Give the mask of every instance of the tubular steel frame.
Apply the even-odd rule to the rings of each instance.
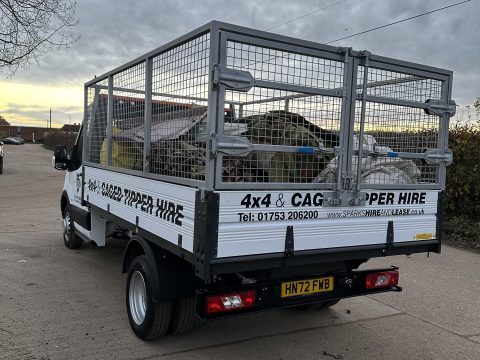
[[[358,199],[361,189],[444,189],[446,162],[436,163],[435,181],[430,183],[400,184],[363,184],[359,182],[360,170],[354,173],[352,168],[355,155],[359,164],[365,155],[363,151],[354,149],[353,140],[356,124],[360,127],[358,149],[362,149],[363,134],[365,130],[366,110],[369,104],[382,104],[422,110],[429,109],[426,103],[409,99],[371,95],[369,89],[393,86],[399,86],[424,80],[437,81],[441,83],[440,101],[446,105],[451,104],[452,72],[437,68],[374,55],[367,52],[359,52],[346,48],[339,48],[214,21],[90,81],[85,84],[85,98],[84,125],[88,125],[84,135],[83,157],[87,165],[134,175],[171,182],[208,190],[273,189],[325,189],[343,192],[356,192]],[[222,181],[223,153],[214,153],[214,144],[212,140],[206,142],[205,167],[205,179],[199,180],[151,173],[150,150],[151,146],[152,96],[158,96],[206,102],[208,115],[207,130],[208,135],[223,136],[226,105],[234,106],[236,115],[242,117],[246,106],[284,100],[285,110],[289,110],[292,100],[315,96],[321,96],[342,101],[338,132],[340,136],[338,149],[326,149],[338,157],[337,179],[335,183],[246,183],[227,183]],[[343,64],[342,83],[341,87],[328,87],[322,88],[254,78],[251,87],[295,94],[268,98],[257,98],[247,101],[226,101],[226,91],[233,91],[231,85],[222,82],[216,83],[215,72],[225,73],[232,70],[227,67],[227,42],[238,43],[336,62]],[[166,91],[155,91],[152,87],[152,64],[154,57],[208,34],[208,96],[171,94]],[[144,95],[144,134],[142,170],[130,170],[112,166],[113,104],[114,92],[123,92]],[[107,152],[107,165],[90,161],[93,120],[101,93],[106,90],[108,95],[106,136]],[[118,87],[114,85],[114,79],[120,74],[141,64],[145,66],[143,90]],[[438,143],[436,149],[442,154],[448,151],[448,125],[451,112],[446,111],[431,117],[438,117]],[[405,75],[405,77],[378,80],[369,80],[369,69]],[[256,151],[282,151],[288,153],[297,151],[294,147],[285,146],[281,147],[264,144],[255,146]],[[424,154],[399,150],[396,155],[406,159],[424,159]],[[359,68],[363,68],[362,81],[358,84]],[[361,104],[360,115],[356,111],[357,104]]]

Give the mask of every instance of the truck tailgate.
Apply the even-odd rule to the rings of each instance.
[[[226,191],[220,193],[217,258],[226,257],[285,252],[287,240],[292,242],[292,251],[312,250],[386,243],[389,229],[394,243],[413,242],[436,239],[439,191],[434,190],[416,191],[367,190],[365,204],[357,206],[327,206],[323,192],[306,191],[258,192]]]

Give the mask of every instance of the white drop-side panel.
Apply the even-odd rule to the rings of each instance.
[[[285,239],[288,226],[293,226],[295,251],[378,244],[386,243],[388,221],[394,221],[394,242],[421,241],[415,239],[435,239],[436,235],[438,191],[402,191],[372,190],[367,192],[367,203],[363,206],[339,207],[323,207],[323,192],[307,191],[260,192],[225,191],[220,193],[219,227],[218,232],[218,257],[225,257],[283,252],[285,248]]]
[[[182,238],[182,247],[193,253],[194,210],[196,189],[188,187],[115,172],[85,166],[85,182],[84,199],[96,206],[131,223],[176,245],[180,235]]]

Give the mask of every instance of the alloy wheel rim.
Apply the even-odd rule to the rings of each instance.
[[[135,324],[140,325],[144,322],[145,318],[146,310],[146,287],[144,278],[140,271],[136,270],[132,275],[130,279],[129,288],[129,298],[130,312],[133,320]]]
[[[66,212],[63,221],[63,229],[64,239],[67,243],[70,242],[70,220],[70,216],[68,212]]]

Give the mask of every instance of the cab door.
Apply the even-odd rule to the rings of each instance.
[[[82,205],[83,179],[83,169],[82,165],[83,147],[83,126],[79,129],[79,134],[77,138],[74,146],[70,155],[70,159],[68,167],[64,185],[64,189],[67,193],[70,205],[80,208],[85,211],[87,211],[86,207]]]

